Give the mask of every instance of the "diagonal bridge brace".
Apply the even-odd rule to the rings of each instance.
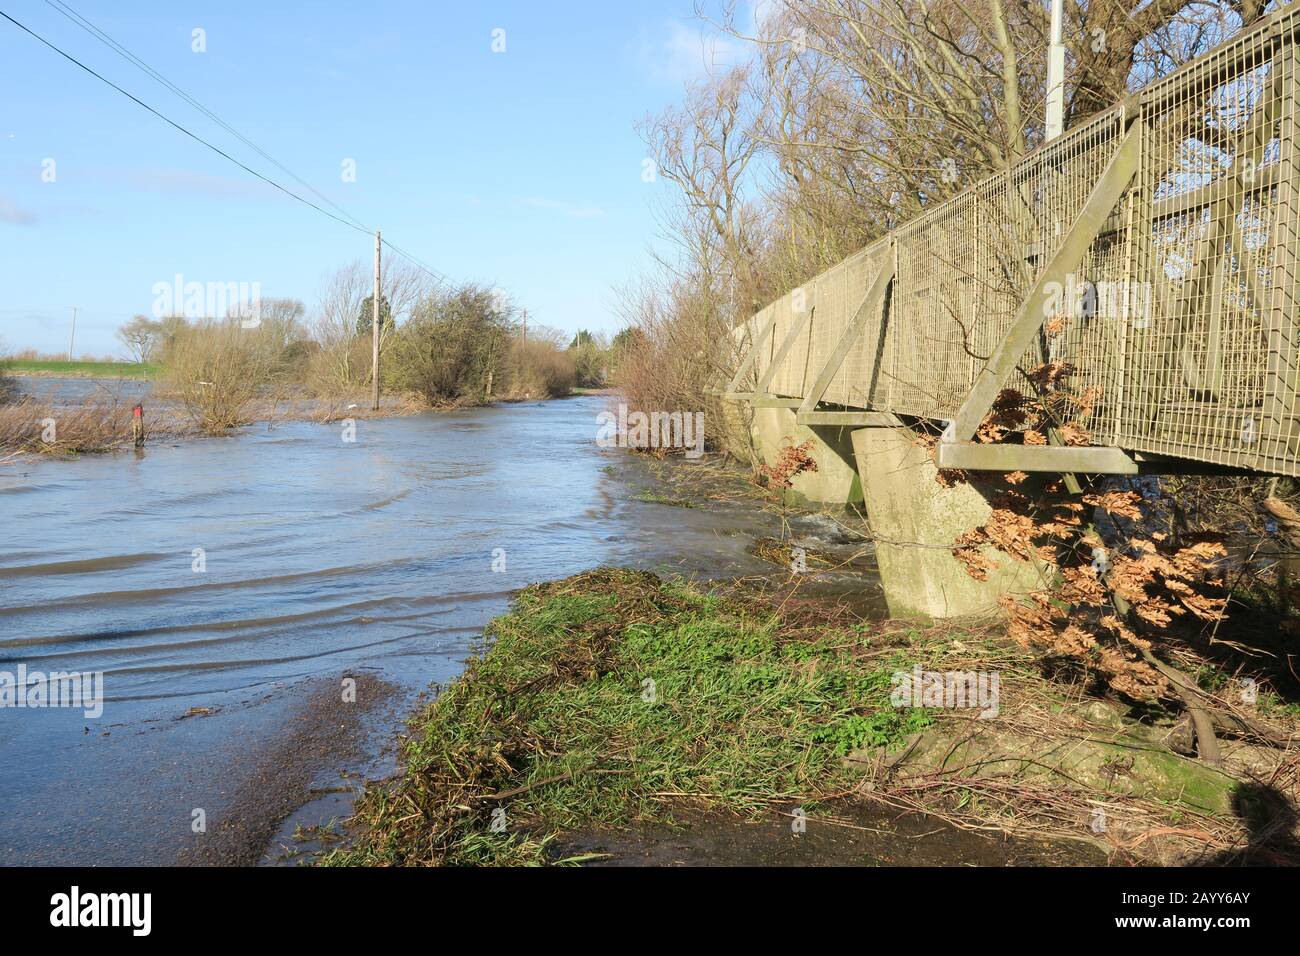
[[[762,349],[773,332],[777,317],[775,308],[752,341],[750,348],[722,393],[723,397],[729,399],[749,399],[753,397],[753,393],[742,393],[737,391],[740,383],[754,366]]]
[[[1022,302],[1008,332],[976,378],[975,383],[955,418],[945,431],[939,447],[939,465],[943,468],[943,446],[970,441],[1014,371],[1017,364],[1048,317],[1049,289],[1065,287],[1067,276],[1076,271],[1102,227],[1138,170],[1143,122],[1135,121],[1128,127],[1118,148],[1106,165],[1079,214],[1070,226],[1057,251],[1048,262]]]
[[[846,358],[871,319],[875,317],[882,301],[884,301],[895,274],[895,259],[892,240],[884,251],[880,266],[839,341],[819,372],[818,376],[798,407],[797,415],[801,421],[815,411]]]
[[[762,401],[777,398],[769,392],[770,385],[776,374],[782,367],[794,344],[811,324],[815,310],[815,304],[799,314],[792,322],[785,338],[763,374],[759,379],[755,387],[754,400],[757,407]],[[799,400],[792,400],[793,407],[797,407]]]

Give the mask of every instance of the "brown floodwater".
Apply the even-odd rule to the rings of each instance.
[[[636,866],[677,867],[693,866],[840,867],[910,866],[920,867],[989,866],[1099,866],[1108,863],[1107,854],[1094,845],[1080,841],[1049,841],[962,829],[925,814],[905,813],[877,805],[841,800],[793,825],[793,814],[787,811],[761,820],[747,820],[724,815],[687,814],[673,827],[662,825],[620,830],[585,830],[561,834],[548,848],[553,861],[580,860],[587,866],[618,867]]]
[[[780,520],[739,500],[683,509],[635,497],[656,481],[633,455],[596,447],[597,415],[607,399],[592,397],[356,422],[355,441],[345,441],[344,424],[292,423],[251,427],[235,436],[69,460],[12,461],[0,468],[0,671],[103,673],[104,705],[99,718],[72,708],[0,708],[0,864],[135,864],[257,860],[255,844],[280,827],[267,861],[298,825],[319,824],[346,812],[359,777],[391,767],[394,735],[426,687],[454,679],[488,619],[504,610],[514,589],[609,563],[704,576],[769,573],[772,567],[746,552],[755,537],[775,534]],[[797,520],[795,530],[812,538],[835,531],[815,517]],[[342,700],[349,678],[361,688],[355,702]],[[322,693],[358,710],[320,705]]]

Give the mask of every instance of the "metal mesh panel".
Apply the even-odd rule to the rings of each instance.
[[[753,316],[745,322],[734,327],[730,333],[729,354],[723,358],[724,366],[727,370],[724,381],[730,381],[734,376],[736,371],[749,353],[752,347],[754,332],[758,318]]]
[[[884,301],[867,319],[862,332],[846,356],[823,397],[826,402],[848,406],[867,407],[882,400],[879,391],[880,378],[875,372],[881,339],[884,308]],[[822,338],[826,344],[812,364],[819,373],[844,334],[888,255],[892,255],[888,241],[876,243],[842,263],[835,280],[840,290],[838,299],[843,309],[828,314],[838,316],[837,320]],[[873,396],[873,384],[877,391]]]
[[[1293,289],[1286,288],[1295,262],[1295,47],[1258,31],[1153,88],[1142,100],[1147,128],[1140,171],[1145,229],[1138,271],[1150,292],[1150,306],[1130,322],[1127,377],[1134,387],[1120,408],[1117,443],[1136,450],[1294,474],[1295,319]]]
[[[1008,385],[1030,396],[1041,388],[1051,389],[1050,403],[1062,419],[1079,423],[1094,439],[1106,444],[1115,429],[1123,343],[1116,315],[1125,313],[1128,293],[1127,269],[1131,263],[1129,196],[1118,203],[1076,269],[1048,285],[1041,332],[1024,352]],[[1006,211],[1017,225],[1010,231],[1024,242],[1024,255],[1017,261],[1012,250],[999,250],[999,273],[1019,277],[1020,287],[1008,282],[999,297],[998,322],[983,330],[991,337],[980,342],[990,353],[1008,330],[1030,284],[1038,279],[1087,203],[1091,192],[1119,148],[1125,126],[1125,112],[1115,108],[1057,140],[1015,170],[1011,178],[1014,205]],[[1029,376],[1049,363],[1063,372],[1052,384],[1035,386]]]
[[[897,232],[898,271],[895,277],[890,315],[891,361],[887,371],[891,384],[890,404],[894,410],[924,417],[946,417],[947,410],[958,408],[970,385],[972,360],[966,345],[972,318],[976,244],[973,240],[974,195],[969,192],[933,209]]]
[[[1130,281],[1133,260],[1132,211],[1135,197],[1131,194],[1123,201],[1115,227],[1093,243],[1074,280],[1061,292],[1065,313],[1048,321],[1043,335],[1048,361],[1068,363],[1076,370],[1064,380],[1064,391],[1074,398],[1065,417],[1080,424],[1096,444],[1113,444],[1117,430],[1119,409],[1123,399],[1123,361],[1128,324],[1144,307],[1144,298],[1137,284]]]
[[[808,349],[808,337],[811,324],[809,320],[816,300],[817,280],[813,280],[781,300],[782,317],[774,331],[773,346],[778,351],[785,347],[789,336],[795,336],[783,359],[781,369],[769,384],[768,390],[771,394],[798,398],[803,392]]]
[[[772,307],[776,318],[765,351],[770,361],[785,339],[794,320],[791,296],[788,295],[774,302]],[[786,380],[790,377],[788,364],[784,363],[774,376],[769,388],[782,389],[789,387]]]
[[[741,390],[749,390],[766,371],[772,356],[770,337],[766,339],[762,338],[773,310],[773,306],[768,306],[753,317],[748,324],[746,331],[745,355],[752,349],[758,349],[752,368],[743,381],[736,383]]]
[[[1008,332],[1026,292],[1060,244],[1117,147],[1123,127],[1123,114],[1117,109],[1100,116],[1030,157],[1007,175],[995,176],[898,230],[899,273],[895,283],[891,324],[893,367],[892,410],[928,418],[949,419],[957,414],[981,368]],[[1020,367],[1027,372],[1052,357],[1064,360],[1067,342],[1058,342],[1054,356],[1048,342],[1039,341],[1023,359]],[[1075,275],[1074,284],[1083,288],[1086,278]],[[1028,391],[1027,381],[1010,383]],[[1061,289],[1062,299],[1070,298],[1068,289]]]
[[[859,252],[820,276],[817,282],[817,301],[810,326],[806,368],[805,387],[801,392],[801,397],[812,386],[818,373],[824,367],[845,329],[851,308],[849,301],[848,278],[854,263],[860,261],[865,252]],[[841,401],[831,397],[829,388],[826,401]]]

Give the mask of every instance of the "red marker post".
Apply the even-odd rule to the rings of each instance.
[[[133,435],[135,447],[142,447],[144,443],[143,411],[142,404],[136,404],[133,408]]]

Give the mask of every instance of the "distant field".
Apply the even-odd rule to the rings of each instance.
[[[158,367],[150,364],[119,362],[50,361],[42,360],[14,360],[6,363],[0,363],[1,367],[15,375],[60,375],[76,377],[92,377],[145,379],[155,377]]]

